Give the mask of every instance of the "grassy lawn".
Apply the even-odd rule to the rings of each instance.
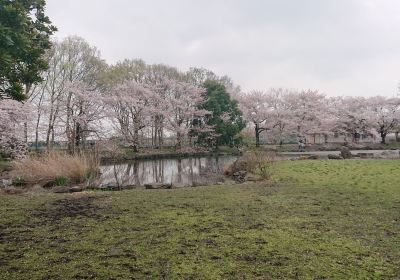
[[[1,195],[0,202],[0,279],[7,279],[374,279],[400,279],[400,161],[288,161],[279,163],[275,168],[275,184],[251,184],[228,186],[216,186],[168,190],[138,190],[67,195],[47,194]]]

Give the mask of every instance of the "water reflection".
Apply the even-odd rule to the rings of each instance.
[[[164,183],[171,183],[175,185],[183,185],[206,184],[218,182],[222,179],[222,172],[224,166],[233,162],[236,158],[232,156],[224,156],[220,157],[209,157],[177,159],[169,159],[149,160],[133,161],[121,164],[102,166],[102,185],[117,185],[126,186],[130,185],[141,186],[145,184]]]

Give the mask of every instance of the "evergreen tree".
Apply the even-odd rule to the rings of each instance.
[[[216,136],[215,142],[216,146],[221,145],[229,145],[231,146],[235,144],[235,137],[246,125],[242,117],[242,113],[238,106],[238,102],[231,98],[224,85],[217,81],[213,80],[208,80],[204,82],[203,86],[206,90],[206,101],[202,106],[202,108],[213,113],[209,115],[205,118],[206,124],[214,127],[214,129]],[[199,142],[204,144],[207,135],[199,135]]]
[[[24,92],[28,91],[30,86],[41,81],[40,73],[47,68],[47,63],[43,56],[47,49],[51,48],[50,37],[56,30],[44,12],[45,8],[45,0],[0,0],[0,99],[5,98],[11,98],[20,101],[27,98]]]

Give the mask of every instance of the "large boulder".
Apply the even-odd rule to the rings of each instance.
[[[352,154],[349,148],[350,147],[344,146],[342,146],[340,152],[343,159],[348,159],[352,158]]]

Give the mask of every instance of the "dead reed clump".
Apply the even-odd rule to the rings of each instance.
[[[251,151],[245,152],[245,154],[230,165],[224,167],[224,174],[228,176],[234,176],[235,173],[240,172],[244,172],[257,175],[261,177],[262,179],[267,180],[271,178],[272,174],[272,167],[276,161],[276,157],[275,153],[271,152]]]
[[[72,155],[60,152],[51,152],[38,156],[31,156],[25,159],[15,162],[13,167],[14,181],[21,185],[32,185],[37,184],[43,186],[48,186],[74,184],[80,184],[92,179],[99,174],[100,161],[95,153],[92,155],[88,155],[83,153]]]

